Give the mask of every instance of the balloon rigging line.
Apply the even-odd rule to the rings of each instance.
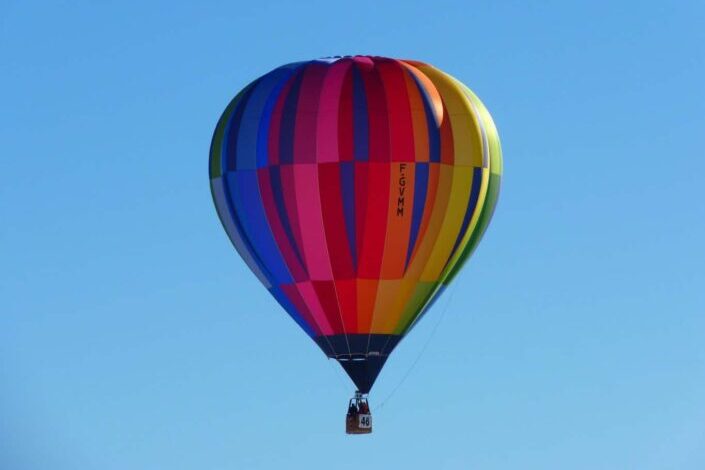
[[[349,388],[347,387],[345,378],[341,378],[340,374],[340,370],[334,363],[338,361],[332,361],[329,359],[334,359],[329,357],[327,362],[332,366],[334,370],[334,374],[335,374],[337,378],[337,382],[342,389],[347,393],[349,392]]]
[[[457,283],[453,283],[446,302],[444,307],[429,336],[426,340],[421,350],[415,359],[402,378],[387,396],[372,411],[380,410],[386,403],[390,399],[391,399],[398,389],[402,386],[424,354],[436,332],[449,307],[458,284]]]

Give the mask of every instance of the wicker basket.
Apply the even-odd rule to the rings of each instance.
[[[372,421],[371,414],[355,414],[351,415],[346,415],[346,434],[367,434],[372,432]]]

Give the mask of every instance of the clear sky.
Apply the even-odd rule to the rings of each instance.
[[[0,4],[0,464],[1,470],[282,469],[705,469],[705,88],[705,5],[702,1],[544,2],[393,1],[43,2],[3,0]],[[353,386],[276,304],[235,253],[212,208],[207,175],[208,148],[215,123],[230,98],[252,79],[283,63],[325,56],[357,53],[417,59],[432,63],[469,85],[487,105],[499,128],[505,159],[503,188],[495,218],[481,246],[456,283],[393,354],[370,396],[376,410],[372,436],[345,436],[344,413]],[[406,380],[398,386],[430,338],[430,342]]]

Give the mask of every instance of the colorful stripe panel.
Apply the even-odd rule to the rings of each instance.
[[[216,125],[210,152],[210,180],[214,203],[225,230],[244,261],[288,313],[331,357],[339,359],[360,389],[368,391],[391,350],[425,312],[475,250],[490,221],[498,198],[502,167],[500,143],[494,123],[480,100],[456,79],[427,64],[379,57],[347,56],[284,65],[255,80],[233,99]]]

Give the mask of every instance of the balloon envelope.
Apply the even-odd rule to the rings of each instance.
[[[217,212],[228,235],[244,261],[284,309],[329,357],[337,359],[362,393],[368,393],[390,353],[443,290],[476,247],[489,222],[497,200],[502,169],[500,143],[491,117],[477,97],[456,79],[425,63],[380,57],[350,56],[293,63],[277,68],[249,84],[228,105],[216,127],[210,151],[210,184]]]

